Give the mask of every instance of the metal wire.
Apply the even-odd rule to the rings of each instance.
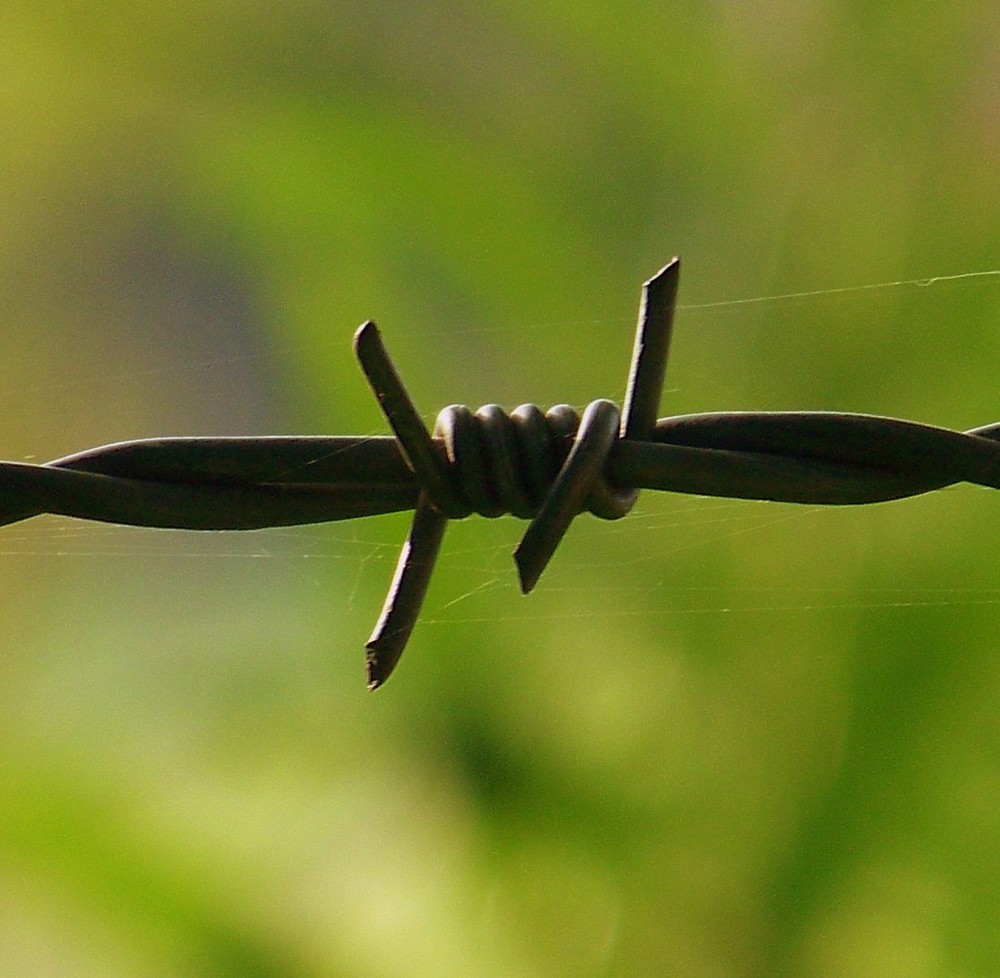
[[[432,435],[424,426],[372,322],[365,323],[355,334],[355,353],[395,436],[371,437],[158,438],[113,444],[39,465],[0,461],[0,526],[47,513],[131,525],[208,530],[234,530],[344,520],[409,509],[416,511],[382,613],[365,650],[369,688],[380,686],[392,672],[417,621],[448,520],[476,513],[490,518],[508,513],[531,521],[514,554],[523,592],[532,590],[574,517],[584,509],[605,520],[626,516],[642,488],[694,494],[815,504],[864,504],[920,494],[962,481],[1000,489],[1000,423],[962,432],[878,416],[824,412],[730,412],[656,418],[667,362],[680,265],[676,258],[644,284],[624,410],[607,400],[593,401],[581,415],[565,404],[546,411],[525,404],[508,413],[493,404],[474,412],[458,404],[442,410]]]

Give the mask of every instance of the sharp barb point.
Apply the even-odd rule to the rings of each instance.
[[[622,416],[621,428],[622,438],[641,440],[648,439],[656,423],[667,365],[679,279],[680,261],[676,257],[649,280],[644,283]]]

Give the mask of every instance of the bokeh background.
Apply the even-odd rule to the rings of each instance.
[[[407,517],[253,534],[155,533],[43,518],[1,531],[0,972],[20,976],[705,976],[988,976],[1000,974],[997,498],[965,486],[890,505],[832,510],[651,495],[620,524],[580,518],[533,596],[519,596],[509,555],[523,526],[510,519],[453,523],[421,624],[392,682],[373,696],[364,690],[361,649],[382,600]],[[664,413],[729,409],[837,409],[889,414],[963,429],[999,418],[1000,279],[992,276],[732,305],[731,301],[990,270],[1000,267],[1000,9],[992,2],[528,2],[6,3],[0,13],[0,340],[2,456],[39,461],[111,441],[156,434],[382,433],[385,427],[349,352],[352,329],[374,316],[427,418],[446,403],[621,400],[640,283],[677,252],[685,262]]]

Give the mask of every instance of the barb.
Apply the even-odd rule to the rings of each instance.
[[[364,323],[355,336],[355,353],[395,436],[372,437],[158,438],[113,444],[39,465],[0,461],[0,526],[47,513],[122,524],[202,530],[236,530],[334,521],[414,509],[414,519],[379,621],[366,646],[369,688],[379,687],[392,672],[417,621],[448,520],[476,513],[490,518],[509,513],[531,521],[514,554],[524,592],[532,590],[574,517],[584,510],[606,520],[626,516],[641,489],[812,504],[865,504],[920,494],[962,481],[1000,489],[1000,422],[963,432],[879,416],[825,412],[727,412],[656,418],[666,367],[681,263],[675,258],[644,285],[624,411],[608,400],[593,401],[581,417],[566,404],[545,411],[525,404],[508,413],[491,404],[475,412],[456,404],[441,411],[432,435],[424,426],[372,322]]]

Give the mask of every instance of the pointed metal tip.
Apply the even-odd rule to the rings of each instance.
[[[655,284],[660,284],[662,279],[677,279],[679,276],[681,260],[679,256],[674,256],[669,262],[660,269],[643,284],[647,288]]]
[[[519,574],[522,593],[530,593],[550,561],[574,518],[588,506],[588,499],[601,483],[601,471],[619,432],[620,412],[614,402],[599,399],[588,405],[580,421],[572,447],[535,516],[531,521],[514,553],[514,558]],[[634,501],[633,493],[627,493],[628,504],[612,516],[605,513],[603,507],[591,511],[606,518],[618,518],[626,513]]]
[[[367,320],[358,327],[353,336],[353,345],[355,352],[371,338],[377,338],[379,334],[376,323],[372,320]]]
[[[514,552],[513,556],[518,574],[521,593],[526,595],[532,591],[537,583],[545,566],[546,561],[539,566],[535,551],[530,551],[526,554],[522,552],[523,544],[523,539]]]
[[[623,412],[621,434],[624,439],[647,440],[655,427],[664,381],[679,283],[680,259],[675,257],[643,285],[635,337]]]
[[[368,691],[374,691],[382,686],[390,676],[400,656],[380,654],[379,643],[369,642],[366,646],[366,664],[367,686]]]

